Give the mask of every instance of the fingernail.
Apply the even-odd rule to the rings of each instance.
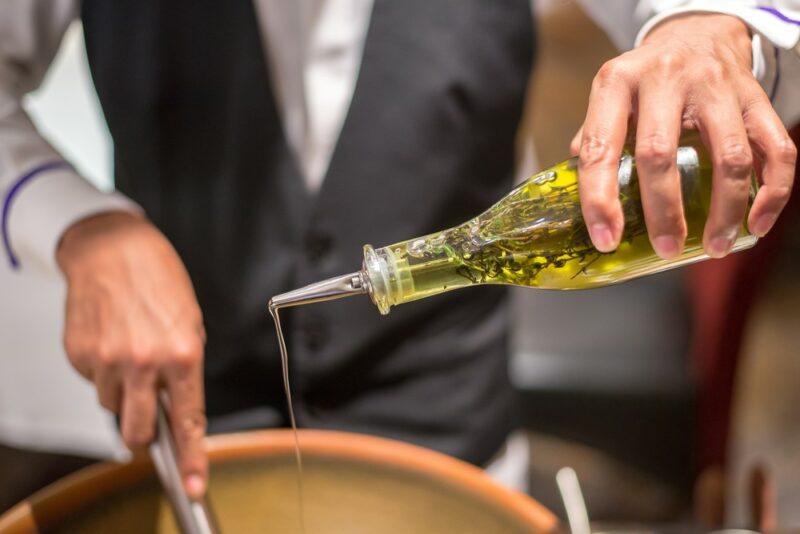
[[[202,477],[198,475],[191,475],[186,478],[186,490],[190,497],[196,499],[202,497],[205,491],[205,483]]]
[[[777,220],[777,215],[772,213],[768,213],[763,215],[759,217],[749,229],[751,233],[759,237],[762,237],[767,234]]]
[[[727,255],[730,251],[733,245],[734,239],[735,239],[736,229],[731,232],[729,231],[726,235],[722,235],[711,239],[709,243],[708,254],[713,258],[721,258]]]
[[[678,256],[682,252],[679,240],[673,236],[664,235],[653,238],[653,245],[656,252],[662,259],[672,259]]]
[[[614,249],[613,236],[609,227],[603,223],[592,224],[590,229],[590,233],[593,243],[598,250],[602,252],[609,252]]]

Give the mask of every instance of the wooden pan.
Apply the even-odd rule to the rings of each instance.
[[[445,455],[405,443],[365,435],[302,429],[300,437],[304,466],[302,485],[304,528],[300,521],[298,477],[293,454],[294,437],[289,430],[269,430],[209,437],[205,442],[211,462],[210,497],[224,532],[335,534],[448,533],[509,534],[557,531],[558,522],[554,515],[529,497],[494,484],[480,469]],[[147,456],[139,456],[127,464],[101,463],[73,474],[38,492],[0,517],[0,534],[41,532],[98,533],[178,533]]]

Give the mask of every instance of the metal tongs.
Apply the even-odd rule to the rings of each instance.
[[[576,472],[570,467],[563,467],[556,473],[556,480],[567,515],[568,522],[571,534],[591,534],[591,528],[586,505]]]
[[[177,461],[177,452],[174,438],[169,423],[169,400],[163,392],[159,392],[157,423],[157,436],[150,446],[149,451],[157,473],[171,506],[175,518],[180,530],[184,534],[219,534],[220,530],[214,514],[206,497],[199,500],[191,500],[187,494],[183,485]]]

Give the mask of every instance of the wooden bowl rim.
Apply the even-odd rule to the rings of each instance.
[[[530,524],[540,532],[552,532],[558,529],[558,519],[542,505],[526,495],[500,486],[480,469],[455,458],[411,444],[374,436],[338,431],[303,429],[298,432],[302,453],[317,458],[336,458],[397,468],[404,471],[420,474],[454,485],[508,512],[524,524]],[[153,474],[152,465],[147,454],[137,453],[129,463],[104,462],[85,468],[65,477],[41,490],[0,516],[0,534],[12,534],[37,531],[40,526],[45,527],[55,524],[74,511],[103,497],[109,492],[134,484]],[[295,437],[290,429],[271,429],[209,436],[204,441],[211,464],[239,460],[293,454]]]

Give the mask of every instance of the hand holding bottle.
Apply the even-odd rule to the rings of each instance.
[[[746,24],[729,15],[694,14],[669,18],[651,31],[641,46],[606,63],[595,76],[585,121],[572,143],[572,151],[580,157],[580,193],[583,214],[594,245],[601,251],[612,251],[619,245],[623,230],[623,215],[619,200],[617,175],[619,160],[627,135],[629,121],[636,126],[636,158],[647,229],[654,249],[666,260],[680,255],[687,235],[676,156],[681,129],[697,129],[710,153],[713,166],[713,195],[703,238],[704,249],[711,257],[724,257],[732,248],[746,211],[752,166],[760,169],[762,184],[746,222],[751,233],[761,237],[770,230],[790,196],[797,154],[796,149],[769,100],[751,72],[751,39]]]

